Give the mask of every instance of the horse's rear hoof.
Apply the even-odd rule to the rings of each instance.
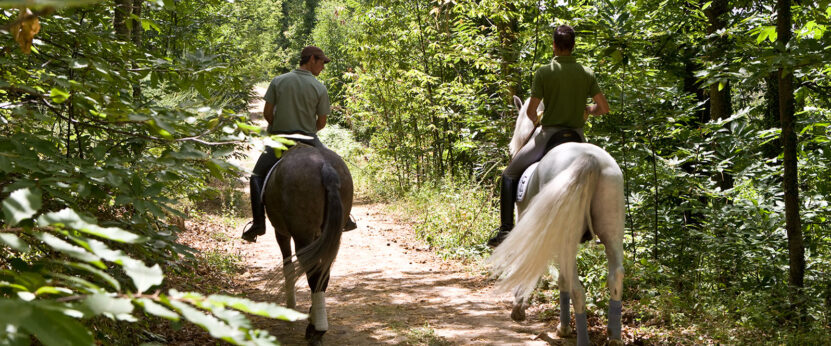
[[[314,325],[310,323],[307,326],[305,334],[305,339],[308,340],[309,345],[317,346],[318,345],[323,345],[322,340],[323,336],[327,331],[317,331],[314,326]]]
[[[557,332],[558,336],[563,337],[567,337],[571,335],[572,333],[572,328],[569,326],[564,326],[566,327],[559,326],[557,330]]]
[[[618,339],[611,339],[608,341],[608,345],[617,346],[623,346],[624,344],[622,340]]]
[[[523,321],[526,319],[525,306],[521,305],[514,305],[511,315],[512,320],[513,320],[518,322]]]

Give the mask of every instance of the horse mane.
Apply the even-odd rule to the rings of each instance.
[[[509,147],[510,155],[512,159],[527,142],[532,135],[535,129],[535,126],[527,116],[526,112],[530,98],[527,98],[524,103],[518,96],[513,96],[513,100],[515,105],[518,110],[518,116],[516,121],[515,128]],[[537,111],[539,112],[545,109],[541,101]]]

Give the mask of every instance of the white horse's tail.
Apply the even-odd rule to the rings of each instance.
[[[574,277],[576,269],[576,255],[580,239],[587,226],[590,205],[600,173],[601,164],[598,159],[591,155],[583,155],[572,162],[567,168],[546,184],[531,202],[522,217],[506,239],[494,251],[489,261],[492,273],[500,279],[496,289],[504,292],[511,291],[518,297],[526,297],[532,293],[538,280],[547,270],[552,261],[558,261],[560,271],[559,275],[570,282]]]

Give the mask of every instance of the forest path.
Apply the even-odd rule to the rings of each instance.
[[[343,234],[341,247],[332,271],[326,296],[330,328],[323,341],[331,345],[409,344],[447,345],[452,344],[513,344],[546,345],[545,339],[556,338],[554,322],[516,322],[510,320],[511,296],[494,292],[491,282],[478,264],[466,265],[457,261],[442,259],[417,240],[410,225],[397,221],[395,217],[385,212],[382,205],[357,203],[351,211],[358,224],[358,229]],[[254,243],[234,240],[235,252],[239,254],[246,271],[238,275],[231,286],[233,293],[259,301],[267,301],[285,305],[285,295],[279,290],[282,286],[282,260],[272,226],[268,224],[267,233]],[[256,327],[270,332],[286,345],[303,345],[306,322],[291,323],[265,319],[253,319]],[[297,310],[307,312],[310,305],[310,293],[304,277],[298,283]],[[239,165],[251,169],[260,153],[252,151]],[[251,113],[261,113],[263,104],[261,100],[251,104]],[[240,230],[226,230],[228,237],[238,239]],[[573,344],[573,338],[556,342]],[[255,92],[263,95],[266,90],[259,88]],[[266,122],[259,120],[261,127]]]

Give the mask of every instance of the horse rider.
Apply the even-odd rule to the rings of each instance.
[[[500,225],[495,235],[486,243],[491,247],[497,247],[514,227],[514,206],[519,179],[526,168],[544,156],[548,142],[552,137],[567,135],[567,130],[579,136],[580,141],[584,141],[583,127],[589,115],[603,115],[609,111],[609,106],[605,97],[599,87],[592,69],[585,67],[578,63],[572,54],[575,43],[575,33],[572,27],[567,25],[560,25],[554,29],[553,49],[555,56],[551,62],[541,67],[536,71],[532,84],[531,95],[526,112],[527,117],[538,127],[530,141],[520,149],[503,172],[501,179],[500,198]],[[537,108],[543,100],[544,110],[542,120],[538,119]],[[586,99],[590,97],[596,104],[587,105]]]
[[[263,115],[268,124],[267,130],[268,134],[301,134],[312,138],[307,143],[319,148],[325,148],[315,133],[325,127],[330,109],[330,103],[327,88],[316,78],[330,60],[321,49],[315,46],[305,46],[301,52],[301,58],[297,69],[273,78],[264,97],[265,103]],[[266,230],[264,206],[260,197],[267,173],[279,160],[272,147],[266,147],[265,152],[260,155],[250,178],[250,196],[253,220],[250,227],[241,235],[244,240],[255,242],[257,236],[264,235]],[[350,219],[346,229],[353,229],[356,225]]]

